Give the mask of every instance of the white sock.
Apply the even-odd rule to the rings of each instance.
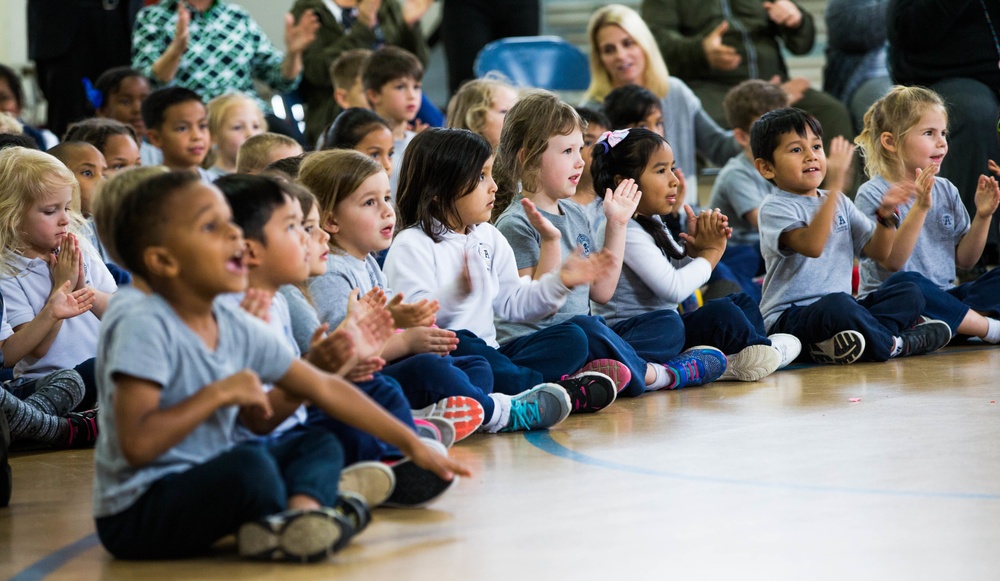
[[[646,391],[650,391],[662,389],[676,383],[676,377],[671,371],[663,365],[654,363],[651,363],[655,373],[655,377],[652,383],[646,386]]]
[[[897,337],[893,337],[894,343],[893,347],[890,354],[890,358],[896,357],[901,354],[903,347],[903,342],[901,337],[895,336]]]
[[[988,325],[988,329],[986,334],[983,338],[983,340],[989,343],[994,344],[1000,343],[1000,320],[990,317],[986,317]]]
[[[487,433],[496,433],[508,424],[511,407],[511,396],[495,392],[488,395],[494,400],[494,411],[491,417],[481,425],[480,430]]]

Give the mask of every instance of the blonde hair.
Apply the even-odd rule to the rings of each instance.
[[[467,129],[480,134],[485,126],[487,113],[492,109],[495,94],[501,87],[516,91],[515,87],[502,75],[495,72],[491,72],[482,78],[465,82],[453,96],[447,107],[446,128]]]
[[[303,161],[296,182],[304,186],[316,196],[321,224],[325,221],[328,214],[332,213],[339,204],[359,188],[368,177],[386,171],[380,164],[365,154],[353,150],[333,149],[310,153]],[[330,244],[334,246],[334,239],[331,235]]]
[[[65,165],[52,155],[23,147],[13,147],[0,150],[0,249],[0,272],[7,275],[14,275],[20,270],[17,264],[17,256],[22,255],[28,246],[22,227],[22,222],[28,209],[55,189],[68,187],[72,188],[72,198],[75,208],[79,208],[79,185],[74,175]],[[70,231],[79,233],[84,220],[75,209],[70,214]]]
[[[246,174],[258,172],[268,165],[268,156],[271,149],[278,147],[296,147],[301,145],[295,140],[285,135],[274,133],[266,132],[249,138],[240,147],[237,157],[237,173]]]
[[[168,169],[163,166],[129,167],[117,173],[101,187],[99,193],[91,203],[92,212],[99,238],[107,252],[116,263],[122,265],[124,262],[114,240],[114,226],[118,209],[122,200],[147,179],[156,175],[168,173]]]
[[[873,104],[864,115],[864,129],[855,139],[855,143],[860,146],[864,159],[866,172],[870,177],[881,176],[891,180],[900,179],[904,171],[902,145],[906,135],[918,124],[922,116],[931,109],[938,109],[947,121],[947,110],[941,97],[934,91],[921,87],[895,86],[885,95]],[[882,143],[883,133],[890,133],[896,146],[896,152],[888,151]]]
[[[590,45],[589,59],[590,63],[591,81],[584,97],[586,101],[602,102],[608,93],[615,88],[612,83],[610,73],[606,70],[601,61],[597,37],[600,30],[607,26],[614,25],[620,27],[644,52],[646,59],[642,85],[661,99],[665,97],[669,89],[668,81],[669,77],[668,69],[651,31],[643,19],[635,10],[620,4],[611,4],[595,11],[589,22],[587,31]]]
[[[526,191],[535,191],[537,187],[542,155],[548,146],[549,138],[556,135],[568,135],[575,130],[582,130],[583,123],[579,115],[573,107],[563,102],[553,93],[542,90],[533,90],[525,93],[506,115],[494,166],[494,175],[498,186],[492,218],[494,222],[512,201],[517,192],[520,183]]]
[[[227,116],[236,107],[242,105],[248,105],[252,106],[257,115],[261,127],[266,129],[267,123],[263,113],[255,100],[242,93],[227,93],[211,99],[206,105],[208,127],[212,144],[202,164],[203,168],[209,169],[218,161],[214,146],[217,137],[224,127]]]
[[[7,112],[0,112],[0,134],[23,134],[23,124],[19,121],[11,114]]]

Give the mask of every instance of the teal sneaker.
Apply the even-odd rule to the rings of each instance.
[[[570,396],[564,388],[555,383],[542,383],[527,391],[512,397],[508,423],[498,431],[505,432],[539,430],[551,428],[567,418],[571,410]]]

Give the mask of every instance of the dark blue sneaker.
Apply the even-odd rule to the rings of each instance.
[[[665,389],[676,389],[703,385],[719,379],[727,369],[727,358],[718,348],[702,345],[686,350],[674,358],[663,364],[674,378],[673,383],[667,385]]]

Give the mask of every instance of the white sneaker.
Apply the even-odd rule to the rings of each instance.
[[[776,349],[767,345],[760,344],[747,346],[736,354],[727,357],[728,363],[725,371],[718,381],[757,381],[775,371],[781,362],[781,353]]]
[[[384,503],[390,496],[395,488],[395,476],[393,470],[384,463],[375,461],[362,461],[347,466],[341,471],[338,487],[340,491],[356,493],[364,499],[369,508],[374,508]]]
[[[781,369],[787,366],[798,357],[801,352],[802,345],[800,340],[793,335],[785,333],[777,333],[767,336],[772,343],[772,347],[778,350],[781,355],[781,362],[777,369]]]

